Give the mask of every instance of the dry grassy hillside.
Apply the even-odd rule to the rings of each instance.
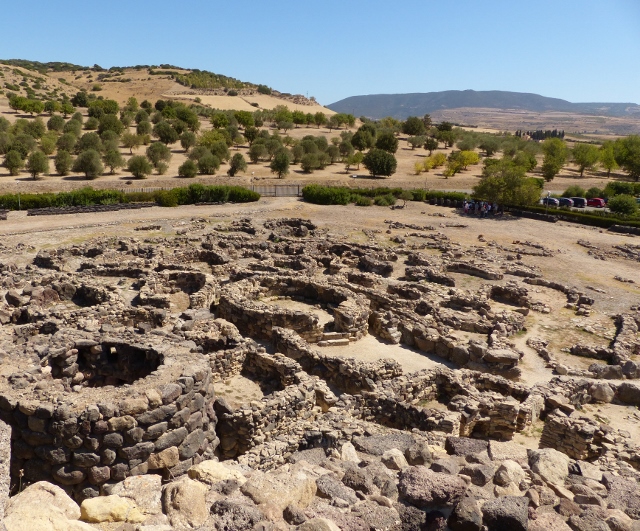
[[[0,88],[4,93],[11,92],[24,96],[28,96],[28,89],[32,90],[39,99],[56,99],[65,94],[71,97],[79,90],[74,84],[67,83],[64,73],[58,73],[54,72],[46,75],[23,68],[0,63]],[[6,101],[4,94],[0,94],[0,100]]]
[[[229,110],[241,110],[272,109],[278,105],[287,105],[290,110],[300,110],[313,113],[320,111],[328,115],[336,113],[300,95],[286,95],[276,91],[271,95],[260,94],[254,89],[241,89],[238,96],[228,96],[222,89],[214,90],[195,89],[184,86],[177,82],[169,75],[151,75],[148,68],[126,68],[116,72],[97,72],[92,69],[58,72],[41,73],[10,65],[0,64],[0,88],[24,96],[28,96],[25,85],[20,87],[20,83],[26,83],[35,93],[38,99],[56,99],[65,94],[71,97],[80,90],[107,99],[113,99],[123,106],[131,96],[141,102],[146,99],[153,103],[159,99],[172,99],[190,101],[200,98],[201,103],[214,109]],[[187,74],[189,70],[171,68],[172,73]],[[39,80],[39,88],[33,88]]]

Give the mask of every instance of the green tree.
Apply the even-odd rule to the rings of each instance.
[[[305,153],[303,146],[299,143],[295,145],[294,145],[292,149],[291,150],[291,154],[292,160],[290,161],[294,164],[299,164],[301,161]]]
[[[132,154],[133,149],[136,148],[136,149],[141,145],[142,141],[141,136],[133,133],[125,132],[121,138],[122,145],[126,148],[130,149],[130,154]]]
[[[258,136],[259,132],[259,130],[255,127],[251,126],[247,126],[244,131],[244,135],[249,144],[250,147]]]
[[[384,131],[378,135],[375,145],[377,149],[381,149],[388,152],[392,154],[396,152],[398,148],[398,140],[394,134],[390,131]]]
[[[372,176],[390,176],[396,171],[397,165],[397,159],[389,152],[379,148],[373,148],[363,157],[363,163]]]
[[[57,101],[53,100],[49,100],[45,102],[44,107],[44,111],[52,115],[56,112],[59,112],[61,109],[61,104]]]
[[[56,147],[56,143],[58,138],[55,132],[47,132],[40,140],[40,148],[42,152],[46,155],[51,155],[55,151]]]
[[[502,159],[485,167],[483,171],[480,183],[473,188],[474,197],[503,205],[510,205],[523,206],[536,204],[539,199],[541,190],[534,179],[528,179],[524,168],[507,159]]]
[[[288,152],[284,149],[280,149],[274,156],[271,162],[270,167],[272,173],[276,173],[278,176],[278,178],[282,178],[289,173],[290,158]]]
[[[252,163],[256,164],[262,159],[266,158],[268,154],[265,145],[261,143],[255,143],[250,146],[248,153],[249,158]]]
[[[417,147],[418,147],[422,146],[425,142],[425,137],[421,136],[413,136],[406,139],[412,150],[413,150]]]
[[[65,134],[69,133],[75,135],[76,139],[80,137],[82,133],[82,123],[73,119],[68,121],[64,126],[63,131]]]
[[[56,143],[57,150],[64,150],[62,151],[72,152],[77,142],[77,138],[74,134],[70,133],[65,133],[59,137]]]
[[[438,142],[435,138],[429,137],[425,140],[424,147],[425,149],[429,151],[429,155],[431,155],[433,151],[437,149],[438,147]]]
[[[121,168],[125,166],[125,161],[119,150],[115,149],[107,150],[103,157],[103,161],[106,166],[110,169],[110,174],[115,174],[115,169]]]
[[[560,171],[566,162],[567,154],[567,148],[565,142],[558,138],[547,138],[542,145],[544,156],[542,167],[541,167],[543,176],[546,181],[551,181]]]
[[[456,141],[457,135],[453,130],[447,129],[442,130],[438,130],[436,134],[436,139],[441,142],[447,147],[452,147]]]
[[[347,157],[346,170],[348,172],[352,166],[355,166],[358,171],[363,160],[364,156],[363,152],[358,151]]]
[[[611,174],[611,171],[618,169],[618,164],[615,157],[614,144],[612,141],[605,141],[602,145],[600,149],[600,163],[603,168],[607,171],[607,177],[609,178]]]
[[[327,121],[327,117],[326,116],[323,112],[319,111],[314,114],[314,121],[315,125],[319,128],[323,125],[325,125]]]
[[[9,171],[10,175],[15,176],[19,175],[21,170],[24,166],[24,161],[21,155],[18,151],[13,150],[9,150],[5,155],[5,159],[3,164]]]
[[[230,166],[227,172],[228,176],[233,176],[237,173],[242,171],[246,171],[247,167],[246,161],[244,157],[241,153],[237,153],[233,155],[230,161]]]
[[[201,157],[198,161],[198,168],[201,174],[212,175],[216,173],[220,167],[221,162],[219,158],[213,154],[209,153]]]
[[[150,135],[152,132],[152,126],[151,122],[147,121],[143,121],[136,125],[136,131],[137,135],[143,136],[144,135]]]
[[[64,118],[65,118],[69,115],[74,113],[75,109],[73,105],[69,102],[63,102],[61,106],[61,111],[62,113]]]
[[[65,120],[59,115],[53,115],[47,122],[47,129],[51,131],[55,131],[62,132],[65,124]]]
[[[99,119],[95,117],[89,117],[85,123],[84,125],[84,129],[87,130],[96,130],[99,126]]]
[[[622,194],[610,198],[607,205],[610,211],[616,214],[620,214],[628,216],[631,216],[636,214],[638,210],[638,205],[635,197],[630,195]]]
[[[47,131],[46,127],[42,119],[39,117],[34,120],[27,122],[24,127],[23,132],[36,139],[41,138],[43,134]]]
[[[616,140],[615,144],[616,156],[616,160],[619,166],[625,171],[636,181],[640,180],[640,136],[636,135],[630,135],[624,138]]]
[[[236,111],[234,114],[236,121],[245,129],[249,127],[253,127],[255,123],[254,118],[251,112],[247,111]]]
[[[118,117],[112,114],[106,114],[100,118],[98,128],[98,132],[101,136],[105,131],[112,131],[119,135],[123,132],[124,126],[122,122],[118,118]]]
[[[54,159],[54,166],[58,175],[63,176],[67,175],[71,169],[73,165],[73,158],[69,151],[59,149]]]
[[[166,121],[161,121],[154,126],[153,131],[153,135],[159,139],[163,143],[167,145],[173,143],[177,141],[179,137],[178,133],[170,123]]]
[[[152,173],[153,169],[152,165],[146,157],[141,155],[137,155],[130,158],[128,162],[127,169],[135,178],[143,179]]]
[[[272,110],[274,111],[273,118],[273,123],[284,122],[288,122],[292,123],[293,117],[291,112],[286,105],[278,105]]]
[[[144,121],[149,121],[150,117],[149,113],[144,109],[139,109],[136,113],[134,119],[135,123],[138,124]]]
[[[332,145],[327,147],[326,153],[330,159],[330,163],[333,164],[337,162],[341,157],[340,151],[338,147],[334,145]]]
[[[198,171],[198,167],[196,163],[191,159],[187,159],[178,169],[178,176],[188,178],[193,178],[197,175]]]
[[[212,115],[210,121],[212,125],[215,129],[225,128],[230,124],[228,116],[225,113],[219,112]]]
[[[181,145],[185,152],[188,152],[192,147],[196,145],[196,134],[190,131],[185,131],[180,137],[180,141]]]
[[[292,120],[296,127],[296,128],[300,125],[304,125],[306,122],[306,114],[301,111],[297,110],[292,112]]]
[[[102,142],[98,134],[94,132],[86,133],[77,141],[75,146],[76,154],[86,150],[94,150],[98,152],[102,152],[103,148]]]
[[[307,173],[311,173],[320,167],[320,162],[318,157],[318,153],[307,153],[301,157],[301,167],[303,171]]]
[[[500,146],[499,140],[494,136],[485,136],[479,145],[479,148],[482,149],[487,157],[490,157],[499,150]]]
[[[599,161],[600,151],[596,146],[588,144],[576,144],[572,151],[574,161],[579,168],[580,172],[580,177],[583,177],[584,171],[587,170],[592,170]]]
[[[425,125],[422,119],[414,116],[410,116],[403,122],[402,127],[402,132],[407,135],[412,136],[421,136],[425,134],[426,130]]]
[[[94,149],[88,149],[81,152],[74,162],[72,169],[75,172],[80,173],[84,173],[86,179],[96,179],[104,170],[99,152]]]
[[[171,151],[168,146],[160,142],[154,142],[147,148],[146,153],[147,157],[152,164],[157,170],[161,163],[168,163],[172,156]]]

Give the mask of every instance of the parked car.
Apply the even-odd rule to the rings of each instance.
[[[600,208],[604,208],[606,205],[604,199],[600,198],[592,198],[587,200],[587,206]]]
[[[574,206],[574,202],[571,198],[567,198],[563,197],[559,199],[559,205],[562,207],[572,207]]]
[[[636,197],[636,203],[639,204],[640,204],[640,197]]]
[[[555,207],[559,206],[559,200],[555,198],[550,197],[546,197],[542,199],[542,205],[555,206]]]
[[[573,207],[580,208],[585,208],[587,205],[587,201],[585,198],[579,197],[571,197],[573,198],[569,198],[574,202]]]

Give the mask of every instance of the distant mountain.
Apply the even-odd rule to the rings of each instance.
[[[625,117],[632,116],[640,116],[640,106],[634,103],[573,103],[561,99],[545,97],[537,94],[502,91],[481,91],[467,90],[461,91],[452,90],[436,92],[400,94],[383,94],[352,96],[326,106],[336,112],[350,113],[357,117],[364,116],[373,119],[380,119],[387,116],[402,120],[410,116],[418,116],[447,109],[469,108],[517,109],[538,112],[550,112],[555,111],[582,114]]]

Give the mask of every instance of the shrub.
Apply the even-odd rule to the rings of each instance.
[[[193,178],[197,175],[198,171],[198,167],[196,163],[191,159],[187,159],[178,169],[178,176],[188,178]]]
[[[585,196],[587,199],[596,198],[600,198],[605,197],[604,192],[604,190],[597,187],[591,187],[586,191]]]
[[[373,200],[369,197],[361,196],[362,195],[357,195],[355,201],[356,206],[370,206],[373,204]]]
[[[577,185],[573,185],[571,186],[570,186],[563,192],[562,197],[585,197],[585,195],[586,191],[581,187]]]
[[[328,187],[315,184],[311,184],[304,187],[302,191],[303,198],[311,203],[325,205],[346,205],[350,202],[351,192],[348,188],[332,187]]]
[[[625,194],[621,194],[613,197],[608,201],[608,207],[611,212],[627,216],[631,216],[637,213],[638,207],[635,197]]]
[[[374,202],[375,205],[380,206],[391,206],[395,204],[396,202],[396,198],[393,194],[389,193],[389,194],[382,195],[375,197]]]

